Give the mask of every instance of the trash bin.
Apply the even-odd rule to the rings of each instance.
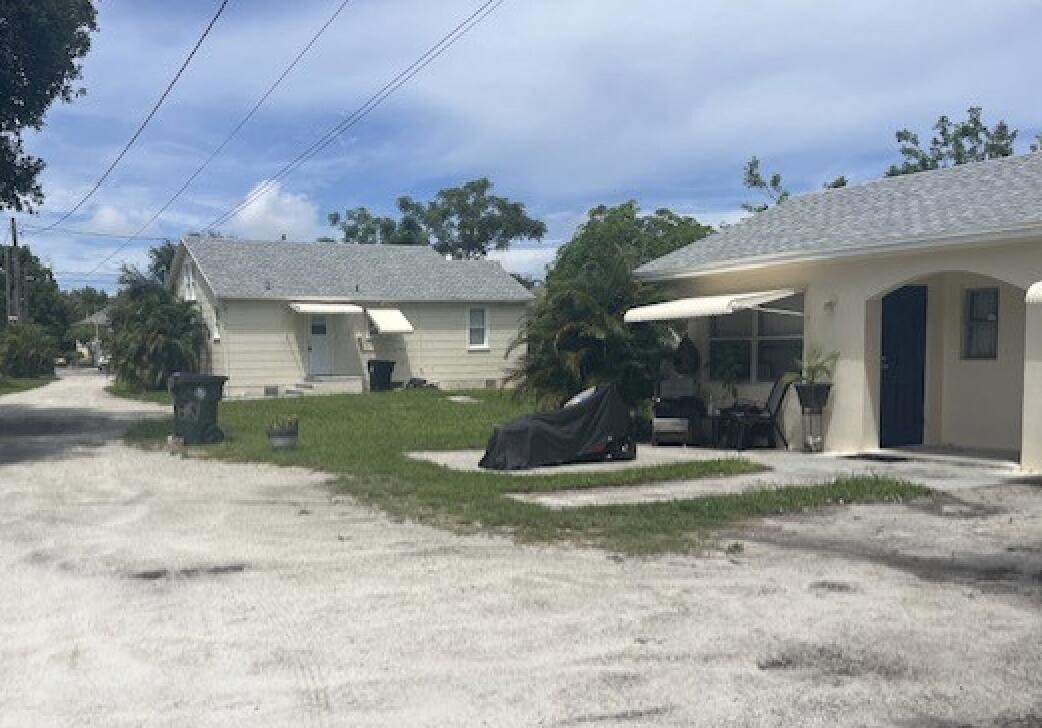
[[[395,365],[395,361],[374,359],[367,362],[367,367],[369,375],[371,391],[389,391],[392,389],[391,380],[392,372]]]
[[[228,377],[183,373],[176,373],[169,378],[168,386],[174,400],[175,428],[175,435],[183,439],[185,444],[211,444],[223,441],[224,434],[217,424],[218,403],[223,397],[223,387]]]

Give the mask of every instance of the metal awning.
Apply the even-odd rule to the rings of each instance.
[[[366,311],[368,316],[378,333],[386,334],[395,333],[413,333],[414,329],[412,325],[400,310],[391,308],[377,309],[370,308]]]
[[[1029,287],[1026,294],[1026,303],[1031,304],[1042,304],[1042,281],[1038,281]]]
[[[288,304],[292,310],[298,313],[309,314],[361,314],[365,310],[360,306],[349,303],[330,303],[308,302],[292,302]]]
[[[793,289],[774,290],[725,295],[679,299],[630,309],[625,313],[624,322],[631,323],[683,319],[731,314],[741,310],[752,309],[766,310],[783,314],[802,316],[802,312],[777,309],[763,309],[764,305],[795,295],[797,291]]]

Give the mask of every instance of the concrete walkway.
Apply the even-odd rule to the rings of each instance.
[[[939,491],[954,491],[994,485],[1042,482],[1039,478],[1026,477],[1012,464],[980,459],[922,455],[905,461],[884,461],[766,450],[735,451],[693,448],[639,446],[637,460],[631,463],[605,463],[572,465],[510,472],[509,475],[545,475],[566,472],[596,472],[631,467],[647,467],[672,463],[743,457],[769,469],[765,472],[747,475],[665,482],[638,486],[590,488],[544,493],[512,494],[511,498],[556,509],[587,506],[614,505],[681,500],[760,489],[799,485],[808,486],[824,483],[843,476],[886,476],[918,483]],[[436,463],[448,468],[465,471],[479,470],[480,451],[414,452],[410,456]]]

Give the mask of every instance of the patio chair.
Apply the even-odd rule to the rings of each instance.
[[[739,402],[733,407],[721,413],[721,427],[729,441],[739,451],[746,449],[751,439],[763,435],[769,448],[776,447],[778,437],[787,450],[788,444],[778,420],[790,383],[786,378],[779,378],[775,382],[765,403],[761,405],[748,402]]]

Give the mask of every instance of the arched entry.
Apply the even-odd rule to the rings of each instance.
[[[929,274],[900,282],[869,300],[866,334],[866,368],[868,391],[879,447],[921,446],[1019,460],[1023,433],[1025,337],[1026,317],[1023,288],[992,277],[968,272],[950,271]],[[866,435],[874,425],[870,419],[866,423]]]

